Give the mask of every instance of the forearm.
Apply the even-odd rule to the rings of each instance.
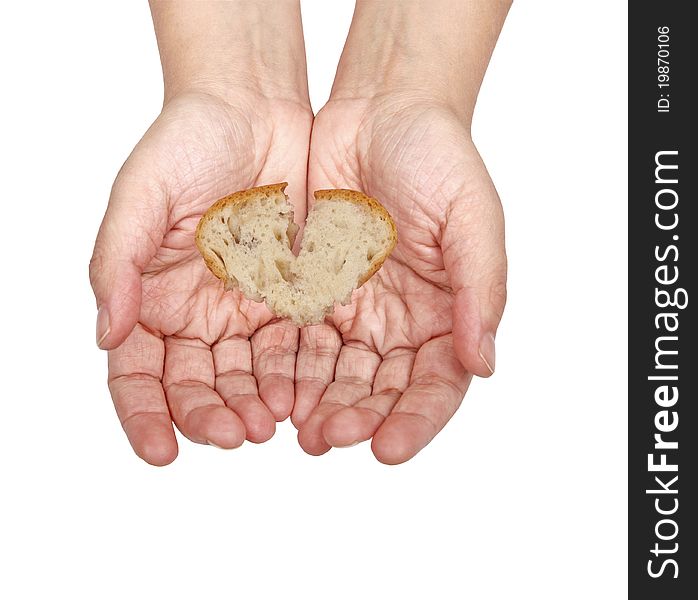
[[[166,100],[184,91],[202,89],[224,95],[239,92],[241,88],[263,94],[267,97],[280,97],[308,104],[306,66],[299,0],[237,0],[223,1],[151,0],[150,5],[162,63]]]
[[[456,112],[469,122],[486,68],[512,0],[357,0],[353,21],[340,63],[332,94],[333,98],[352,97],[372,97],[397,91],[432,97],[452,106]]]

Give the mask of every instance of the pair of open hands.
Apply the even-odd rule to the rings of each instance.
[[[89,268],[99,309],[97,331],[99,347],[109,350],[109,386],[121,423],[137,455],[153,465],[166,465],[175,459],[178,447],[171,422],[191,441],[229,448],[270,439],[277,423],[291,416],[302,449],[313,455],[373,438],[372,449],[379,461],[392,464],[407,461],[431,441],[457,409],[473,375],[488,376],[494,369],[494,337],[505,303],[506,263],[502,212],[497,194],[465,126],[447,106],[426,98],[397,93],[377,97],[330,100],[314,119],[309,106],[242,91],[234,101],[206,92],[187,92],[171,99],[118,173]],[[222,284],[208,271],[195,246],[194,231],[199,218],[212,202],[233,191],[286,180],[298,222],[303,220],[314,189],[353,188],[377,198],[394,216],[400,243],[378,273],[356,292],[350,305],[338,308],[323,324],[299,329],[236,292],[224,292]]]

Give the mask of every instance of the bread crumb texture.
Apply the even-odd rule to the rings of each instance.
[[[354,190],[322,190],[315,192],[315,203],[307,218],[298,256],[293,254],[292,249],[298,228],[293,219],[293,208],[284,192],[286,182],[234,193],[214,203],[201,218],[196,231],[196,243],[209,269],[224,282],[227,290],[239,288],[246,297],[258,302],[265,301],[271,311],[278,316],[290,318],[297,325],[307,325],[321,322],[333,309],[335,301],[347,305],[351,300],[352,291],[369,279],[381,266],[397,243],[397,233],[392,217],[378,201]]]

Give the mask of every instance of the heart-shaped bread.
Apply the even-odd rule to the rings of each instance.
[[[196,243],[209,269],[226,284],[226,289],[238,288],[253,301],[265,301],[272,312],[279,316],[291,318],[298,325],[319,323],[332,311],[335,302],[350,303],[352,291],[360,286],[378,270],[397,243],[396,227],[390,215],[379,202],[359,192],[350,190],[322,190],[314,192],[315,203],[308,215],[298,256],[293,254],[292,249],[298,228],[293,219],[293,208],[284,192],[286,182],[237,192],[219,200],[208,209],[197,226]]]

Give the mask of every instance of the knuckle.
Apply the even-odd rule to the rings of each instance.
[[[490,302],[494,309],[499,320],[501,320],[507,300],[507,287],[505,278],[500,278],[490,287]]]
[[[94,289],[104,265],[104,259],[103,254],[97,245],[94,250],[88,266],[89,278],[91,285]]]

